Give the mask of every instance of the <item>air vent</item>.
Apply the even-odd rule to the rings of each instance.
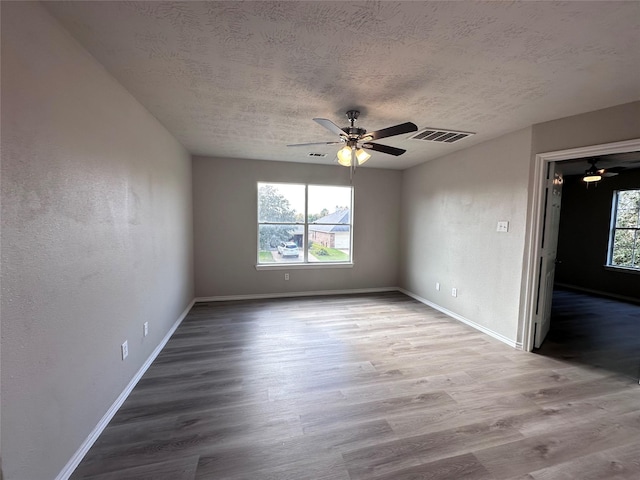
[[[410,137],[410,139],[421,140],[444,143],[454,143],[475,134],[476,133],[430,128],[426,128]]]
[[[328,155],[325,153],[317,153],[311,152],[307,154],[309,155],[307,156],[312,157],[325,157]]]

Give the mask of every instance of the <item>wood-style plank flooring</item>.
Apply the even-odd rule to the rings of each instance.
[[[555,288],[553,296],[551,319],[551,328],[544,343],[536,353],[574,363],[597,367],[636,379],[640,379],[640,305],[559,288]]]
[[[557,480],[640,479],[640,388],[634,380],[605,370],[515,350],[398,292],[379,294],[196,304],[74,473],[72,479],[101,480],[186,480],[199,479],[318,480],[513,479]]]

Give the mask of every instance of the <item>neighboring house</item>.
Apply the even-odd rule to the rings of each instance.
[[[339,210],[326,216],[320,218],[313,223],[309,225],[309,239],[326,247],[341,249],[350,249],[350,234],[349,230],[350,218],[350,212],[347,208],[343,210]]]

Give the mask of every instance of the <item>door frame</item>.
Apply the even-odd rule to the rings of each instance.
[[[542,229],[547,212],[544,207],[547,165],[551,162],[558,162],[602,155],[631,152],[640,150],[640,138],[626,141],[595,145],[536,154],[534,158],[531,208],[527,230],[524,272],[524,295],[522,323],[522,349],[529,352],[533,350],[534,341],[535,313],[535,303],[537,296],[540,269],[538,259],[541,254]]]

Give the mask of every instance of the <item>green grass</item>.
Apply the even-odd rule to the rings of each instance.
[[[275,261],[270,251],[260,251],[259,254],[259,263],[272,263]]]
[[[343,262],[349,260],[349,255],[339,250],[333,248],[327,247],[323,247],[315,243],[309,251],[318,261],[323,262]]]

